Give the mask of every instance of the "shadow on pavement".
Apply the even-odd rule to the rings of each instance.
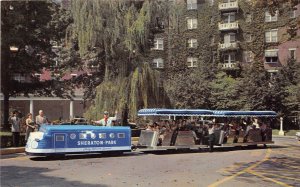
[[[49,176],[44,175],[44,173],[47,173],[53,171],[53,170],[46,168],[29,167],[11,166],[2,166],[1,169],[1,187],[21,186],[23,187],[44,186],[42,187],[63,186],[75,186],[96,187],[107,187],[107,185],[99,184],[89,184],[83,183],[79,181],[69,181],[64,178]]]
[[[133,154],[127,153],[121,154],[123,153],[113,153],[115,154],[109,153],[92,153],[88,154],[76,154],[58,155],[43,156],[33,157],[29,158],[33,161],[49,161],[66,160],[75,160],[84,159],[99,158],[116,157],[124,157],[133,156]],[[141,154],[134,154],[134,156],[138,156]]]
[[[240,175],[235,179],[237,180],[251,183],[256,181],[258,176],[259,178],[269,182],[271,184],[279,183],[283,183],[290,186],[300,186],[300,157],[299,153],[300,149],[292,151],[286,149],[286,152],[272,156],[261,163],[261,164],[248,171],[244,169],[251,167],[261,161],[246,163],[235,163],[233,167],[225,168],[225,176],[230,176],[235,174],[241,171],[245,171],[246,172]]]

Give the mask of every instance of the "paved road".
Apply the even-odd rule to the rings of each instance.
[[[1,187],[16,186],[24,187],[39,186],[85,186],[89,187],[110,186],[153,186],[157,187],[162,186],[198,186],[196,187],[208,186],[212,187],[217,186],[227,187],[236,186],[262,187],[269,186],[300,186],[300,143],[294,139],[288,138],[275,138],[276,144],[266,149],[249,149],[245,150],[235,149],[220,150],[213,153],[206,152],[172,153],[167,154],[163,153],[156,154],[150,153],[146,154],[140,153],[128,153],[121,156],[117,156],[111,157],[102,155],[78,155],[68,156],[64,159],[58,159],[50,160],[40,157],[28,157],[23,154],[19,154],[3,156],[1,160]]]

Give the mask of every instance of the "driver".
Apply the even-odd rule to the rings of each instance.
[[[115,121],[116,121],[117,115],[117,111],[115,112],[115,116],[113,117],[109,117],[109,113],[106,111],[105,110],[104,115],[102,119],[98,121],[95,121],[93,122],[102,126],[112,126],[114,120]]]

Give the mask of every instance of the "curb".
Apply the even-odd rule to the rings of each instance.
[[[276,135],[272,135],[273,137],[277,137],[286,138],[284,137],[289,138],[295,138],[297,136],[289,136],[283,135],[285,136]]]
[[[25,147],[17,147],[17,148],[15,147],[13,148],[1,148],[0,151],[0,155],[6,155],[10,154],[21,153],[25,152]]]
[[[14,147],[12,148],[1,148],[0,151],[0,155],[5,155],[19,153],[24,153],[25,151],[25,147]],[[137,144],[137,143],[139,139],[139,137],[132,137],[131,140],[133,144]]]

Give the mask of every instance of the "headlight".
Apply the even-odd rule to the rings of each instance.
[[[110,133],[109,137],[110,135],[110,138],[114,138],[115,137],[114,133]]]
[[[34,141],[31,142],[31,147],[33,148],[37,148],[38,146],[38,142]]]

